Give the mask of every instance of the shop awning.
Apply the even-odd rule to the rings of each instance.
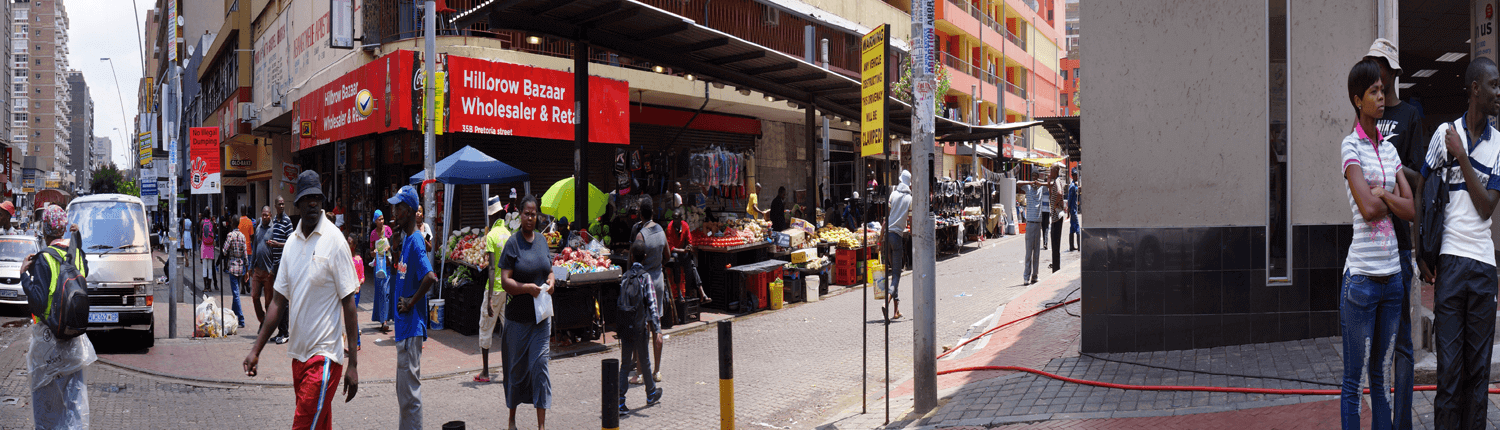
[[[1080,116],[1066,116],[1064,117],[1050,117],[1036,118],[1042,122],[1042,127],[1057,141],[1062,151],[1071,159],[1076,161],[1081,159]]]
[[[704,79],[757,91],[799,104],[811,104],[824,113],[852,119],[861,117],[860,80],[818,66],[804,60],[697,23],[690,19],[635,0],[491,0],[456,14],[451,23],[462,30],[487,20],[490,29],[510,29],[550,35],[569,40],[585,40],[594,46],[628,56],[678,69]],[[912,105],[888,96],[888,120],[892,134],[910,136]],[[972,125],[939,117],[935,121],[935,136],[972,131]],[[893,45],[892,51],[903,52]]]
[[[939,133],[936,140],[942,142],[959,142],[992,140],[997,139],[1013,133],[1014,131],[1041,124],[1043,121],[1023,121],[1017,122],[988,125],[969,125],[967,130],[946,134]]]
[[[1051,166],[1062,162],[1066,160],[1066,158],[1060,157],[1054,158],[1029,158],[1021,159],[1022,162],[1039,166]]]
[[[529,175],[505,163],[495,159],[470,146],[466,146],[435,164],[436,178],[440,183],[456,185],[499,184],[529,181]],[[425,178],[425,169],[410,178],[410,183],[414,185],[421,183]]]

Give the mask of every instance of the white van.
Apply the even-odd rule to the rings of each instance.
[[[82,236],[81,250],[85,253],[88,269],[86,276],[90,303],[89,331],[129,330],[135,337],[136,343],[147,349],[154,345],[153,283],[151,279],[153,272],[147,215],[143,203],[138,197],[121,194],[100,194],[76,198],[67,207],[69,223],[77,225]]]

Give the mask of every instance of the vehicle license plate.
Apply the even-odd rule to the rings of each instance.
[[[88,320],[89,323],[119,323],[119,318],[118,313],[114,312],[90,312]]]
[[[0,298],[13,298],[18,297],[20,291],[16,290],[0,290]]]

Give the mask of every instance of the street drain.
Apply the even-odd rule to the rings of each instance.
[[[9,328],[21,327],[26,325],[28,321],[24,320],[18,320],[6,322],[0,325],[0,327]]]
[[[19,398],[15,397],[0,397],[0,405],[9,406],[14,406],[19,404]]]

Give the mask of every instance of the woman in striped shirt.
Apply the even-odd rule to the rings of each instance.
[[[1366,59],[1353,66],[1348,77],[1348,94],[1357,114],[1356,129],[1341,142],[1342,170],[1347,183],[1353,226],[1353,236],[1346,261],[1341,294],[1340,319],[1343,336],[1344,353],[1341,401],[1341,422],[1344,429],[1359,429],[1361,372],[1366,370],[1371,391],[1372,428],[1390,428],[1392,419],[1384,368],[1397,330],[1402,296],[1408,291],[1400,281],[1400,265],[1392,215],[1408,220],[1415,219],[1411,188],[1400,173],[1401,165],[1396,148],[1381,137],[1376,125],[1385,107],[1380,65],[1374,59]]]

